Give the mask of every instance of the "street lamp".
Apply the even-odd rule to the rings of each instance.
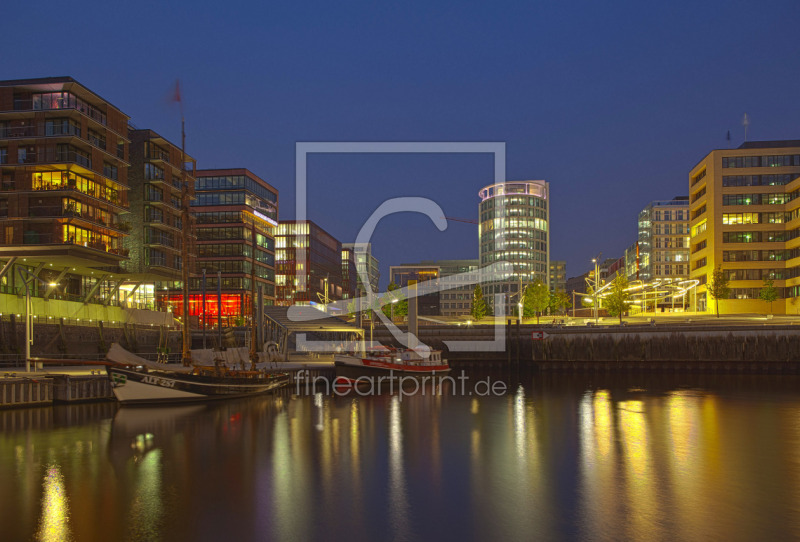
[[[25,371],[30,373],[31,369],[30,365],[32,338],[32,308],[29,284],[29,280],[26,280],[25,273],[45,286],[56,287],[58,283],[52,282],[46,282],[26,269],[18,267],[18,272],[25,287]]]
[[[390,317],[393,322],[393,315],[394,305],[400,300],[396,298],[392,300],[390,306]]]
[[[597,258],[593,258],[591,263],[594,263],[594,277],[593,300],[593,307],[595,320],[595,324],[599,323],[598,322],[598,303],[597,292],[599,285],[599,266]]]

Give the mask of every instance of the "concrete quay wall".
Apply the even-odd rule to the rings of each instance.
[[[106,374],[96,376],[50,375],[33,378],[29,377],[4,376],[0,381],[0,407],[21,407],[47,405],[55,403],[74,403],[113,399],[110,382]]]
[[[104,323],[103,328],[96,322],[91,325],[60,325],[56,323],[33,323],[33,343],[30,354],[34,357],[57,358],[68,356],[73,358],[84,356],[89,358],[102,357],[113,342],[119,343],[129,350],[135,352],[156,352],[160,335],[163,331],[155,326],[109,326]],[[24,319],[11,319],[4,317],[0,322],[0,356],[9,359],[24,352]],[[170,347],[173,352],[180,352],[180,333],[172,332],[168,334]]]
[[[434,348],[443,350],[445,357],[452,362],[486,363],[517,361],[542,369],[575,370],[617,369],[622,370],[646,369],[735,371],[778,372],[798,372],[800,368],[800,325],[726,325],[614,326],[597,328],[581,326],[559,327],[526,324],[500,327],[484,326],[463,327],[427,326],[420,329],[419,339]],[[483,352],[479,351],[451,350],[447,345],[451,341],[491,341],[499,338],[499,350]],[[374,331],[373,339],[382,343],[399,345],[397,341],[384,329]],[[539,340],[531,336],[535,332],[544,332],[545,337]]]

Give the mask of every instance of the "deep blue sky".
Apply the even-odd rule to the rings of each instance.
[[[508,179],[546,179],[551,183],[552,259],[567,259],[569,276],[584,272],[595,253],[617,257],[635,239],[636,213],[650,201],[688,193],[687,173],[710,149],[726,147],[725,133],[731,129],[734,147],[743,140],[742,114],[751,116],[750,139],[800,139],[800,1],[640,2],[630,2],[344,2],[168,2],[13,2],[3,7],[2,79],[71,75],[130,115],[137,127],[153,129],[179,143],[179,114],[166,100],[177,77],[182,82],[187,122],[187,149],[202,167],[247,167],[280,189],[282,219],[294,217],[294,145],[296,141],[506,141]],[[309,167],[310,217],[344,242],[354,239],[362,221],[387,197],[409,195],[433,197],[451,217],[477,218],[478,190],[493,179],[489,156],[314,156]],[[390,264],[423,259],[477,257],[477,226],[455,222],[442,234],[422,217],[403,215],[383,221],[373,241],[385,275]]]

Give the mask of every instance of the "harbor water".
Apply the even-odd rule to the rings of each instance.
[[[113,402],[0,411],[0,541],[67,540],[81,541],[144,540],[774,540],[800,539],[800,380],[792,376],[564,375],[470,372],[465,387],[449,382],[413,393],[358,396],[292,389],[274,395],[206,404],[152,408],[119,408]],[[496,388],[474,385],[486,380]]]

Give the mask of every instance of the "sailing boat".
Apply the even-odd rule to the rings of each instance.
[[[242,397],[270,392],[288,384],[288,374],[283,372],[276,373],[254,370],[233,370],[220,363],[211,366],[175,367],[165,368],[163,364],[153,363],[127,351],[119,345],[113,343],[106,357],[115,364],[106,367],[111,380],[113,393],[119,402],[123,404],[185,403]]]
[[[202,366],[194,364],[191,355],[191,334],[189,318],[189,231],[191,227],[189,209],[189,189],[186,177],[185,125],[179,88],[176,84],[175,100],[181,103],[181,138],[182,232],[181,263],[183,288],[182,349],[182,367],[169,369],[153,364],[126,351],[120,345],[113,345],[106,357],[117,364],[106,368],[112,383],[112,390],[117,400],[124,404],[143,404],[197,401],[238,397],[264,393],[286,385],[288,381],[288,373],[269,373],[257,370],[258,353],[256,348],[255,333],[256,295],[251,295],[252,318],[251,359],[251,370],[234,370],[227,367],[221,360],[217,360],[214,366]],[[255,271],[253,265],[252,285],[254,289]],[[253,228],[253,243],[257,239]],[[218,314],[217,324],[222,325]]]

